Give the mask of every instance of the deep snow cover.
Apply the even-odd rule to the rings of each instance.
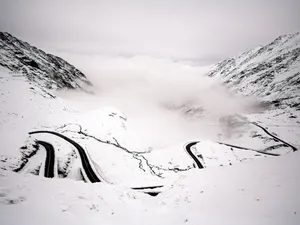
[[[214,135],[200,136],[201,132],[185,136],[174,136],[173,141],[148,144],[138,132],[136,115],[123,113],[116,101],[106,106],[94,104],[106,94],[102,88],[100,98],[96,88],[84,93],[77,84],[78,77],[67,78],[73,88],[79,88],[79,92],[57,91],[46,84],[55,83],[60,84],[60,81],[49,76],[45,78],[45,71],[27,69],[17,72],[8,65],[18,59],[19,55],[9,54],[10,59],[5,60],[5,68],[0,66],[0,126],[1,147],[0,158],[0,223],[7,224],[51,224],[55,223],[62,224],[102,223],[109,224],[185,224],[295,224],[299,221],[300,201],[297,191],[299,187],[299,152],[299,93],[299,34],[280,37],[266,47],[257,48],[232,59],[226,60],[212,67],[208,74],[216,80],[215,98],[212,91],[204,90],[213,86],[200,85],[200,93],[205,93],[204,97],[193,96],[196,92],[185,92],[192,82],[181,83],[180,72],[168,94],[158,101],[160,106],[164,111],[159,111],[158,116],[163,116],[162,112],[178,120],[204,127],[202,133],[210,133]],[[104,182],[91,184],[82,163],[78,149],[60,137],[47,133],[27,134],[36,130],[51,131],[64,135],[82,146],[87,155],[92,168]],[[52,144],[55,151],[54,178],[44,178],[46,153],[46,149],[38,144],[36,140],[44,141]],[[247,97],[240,100],[227,98],[229,106],[222,108],[222,104],[203,101],[206,96],[216,99],[225,93],[229,96],[227,88],[241,95],[258,97],[263,103],[254,102]],[[198,68],[174,62],[167,64],[170,68],[162,71],[167,73],[179,71],[192,77],[193,89],[198,89],[194,75]],[[164,185],[154,190],[160,193],[155,197],[144,194],[148,191],[130,189],[140,187]],[[186,145],[193,141],[197,143],[190,149],[205,169],[198,170],[195,160],[187,153]],[[152,126],[141,126],[149,136],[160,136]],[[169,101],[177,87],[181,96],[180,101]],[[157,77],[163,88],[157,91],[162,94],[169,79]],[[93,108],[81,107],[86,99],[91,99]],[[235,110],[241,105],[242,111],[230,110],[231,105]],[[81,98],[77,102],[70,95]],[[224,81],[229,87],[219,86]],[[146,68],[149,64],[143,62],[142,66]],[[73,65],[65,64],[74,71]],[[141,105],[147,112],[147,105]],[[2,55],[7,56],[7,48]],[[85,84],[90,83],[83,77]],[[136,92],[142,96],[145,92]],[[167,126],[172,123],[167,123],[160,126]],[[149,109],[147,116],[153,112]],[[14,38],[6,33],[6,37]],[[179,89],[185,85],[187,89]]]
[[[18,39],[6,32],[0,32],[0,65],[7,68],[15,75],[17,75],[21,73],[29,79],[27,80],[33,81],[48,89],[67,88],[82,88],[90,84],[83,73],[67,62],[60,58],[51,54],[48,54],[41,50],[25,42]]]

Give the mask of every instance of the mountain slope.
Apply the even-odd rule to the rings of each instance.
[[[13,173],[9,171],[0,170],[0,223],[9,225],[18,224],[34,224],[100,224],[150,224],[167,225],[193,224],[254,225],[262,225],[266,224],[281,225],[287,224],[298,225],[300,218],[300,198],[298,193],[300,174],[298,174],[300,162],[299,151],[293,155],[289,155],[274,159],[263,160],[227,167],[188,171],[178,177],[175,182],[168,183],[164,192],[154,198],[122,186],[102,183],[88,184],[71,180],[50,179],[27,175]]]
[[[224,60],[213,67],[208,74],[208,76],[222,78],[227,85],[233,90],[242,95],[249,95],[257,97],[261,100],[270,103],[273,109],[283,109],[290,108],[299,111],[300,109],[300,33],[296,33],[294,34],[281,36],[266,46],[255,48],[238,56]]]
[[[25,68],[30,68],[24,75],[18,76],[7,73],[7,68],[0,69],[0,89],[2,94],[0,98],[3,108],[0,112],[2,117],[0,130],[2,143],[5,147],[5,156],[15,152],[17,158],[13,164],[19,165],[29,159],[25,157],[20,157],[20,153],[24,155],[33,153],[37,150],[32,147],[32,142],[25,143],[26,154],[19,147],[26,141],[39,136],[28,137],[28,132],[36,130],[50,130],[60,132],[84,146],[105,175],[114,183],[133,184],[150,180],[155,182],[182,172],[196,168],[186,151],[184,143],[176,143],[171,146],[166,146],[162,149],[137,149],[136,140],[130,137],[127,124],[131,121],[126,116],[114,109],[105,110],[99,109],[86,113],[85,109],[79,108],[73,105],[65,99],[56,96],[54,92],[43,85],[52,84],[60,81],[52,77],[44,77],[44,71],[37,70],[26,64]],[[291,151],[290,147],[278,141],[253,124],[244,122],[243,119],[238,118],[238,122],[233,121],[234,125],[241,124],[233,129],[225,129],[224,133],[234,133],[230,141],[232,147],[211,141],[202,141],[200,136],[197,144],[193,147],[193,151],[196,156],[203,163],[204,167],[232,165],[247,160],[266,157],[273,157],[278,154],[285,154]],[[59,172],[64,177],[79,179],[78,174],[74,176],[80,165],[70,163],[77,161],[72,149],[68,146],[63,148],[58,165]],[[2,52],[8,66],[23,65],[23,61],[19,61],[18,55],[14,58],[15,45],[18,46],[32,58],[45,56],[34,48],[16,39],[16,44]],[[40,141],[47,141],[60,151],[65,144],[49,135],[41,135]],[[50,65],[50,70],[53,60],[44,62],[43,66]],[[68,81],[77,83],[77,78],[68,77]],[[34,82],[28,81],[28,77],[39,77]],[[231,120],[225,120],[224,125],[231,127]],[[3,168],[11,168],[10,163],[5,162]],[[232,145],[242,146],[243,150],[234,147]],[[11,35],[5,34],[11,40],[15,40]],[[10,53],[12,58],[11,63],[7,57]],[[34,49],[33,56],[27,51]],[[118,174],[121,167],[124,175]],[[165,152],[165,157],[161,157],[161,151]],[[35,167],[32,171],[36,173],[39,169]],[[39,82],[40,77],[44,78],[44,82]],[[134,170],[136,176],[131,176]],[[264,151],[270,155],[262,154]],[[90,94],[84,93],[90,98]],[[67,78],[63,76],[61,80]],[[106,160],[102,161],[104,156]]]
[[[29,81],[33,81],[38,83],[42,86],[51,89],[70,88],[72,89],[77,88],[81,88],[85,85],[91,85],[83,73],[59,57],[49,54],[25,42],[20,40],[5,32],[0,32],[0,65],[7,68],[16,75],[23,74],[27,77]]]
[[[266,127],[270,132],[281,137],[287,141],[300,147],[300,53],[300,32],[293,34],[280,36],[268,45],[255,48],[238,56],[229,58],[214,65],[207,74],[210,77],[214,77],[220,79],[231,91],[243,96],[251,96],[262,102],[263,112],[247,114],[243,115],[245,121],[258,122]],[[254,138],[262,137],[256,133],[249,135]]]
[[[58,68],[57,61],[32,47],[6,34],[3,41],[10,43],[1,50],[0,83],[1,118],[0,123],[0,223],[15,224],[21,221],[25,224],[57,223],[84,224],[88,218],[90,223],[118,224],[122,223],[135,224],[189,224],[270,224],[296,224],[299,220],[299,174],[299,152],[280,157],[277,156],[290,153],[294,150],[290,146],[279,141],[272,129],[267,132],[258,126],[266,127],[268,119],[273,122],[275,117],[283,123],[292,121],[287,113],[287,108],[296,115],[298,108],[287,102],[279,107],[273,104],[271,109],[260,114],[236,115],[220,120],[226,125],[224,133],[231,133],[230,141],[232,145],[205,140],[196,140],[190,151],[195,157],[188,155],[184,143],[177,143],[176,137],[172,146],[144,149],[137,147],[136,141],[144,141],[137,133],[134,137],[129,135],[131,118],[112,108],[85,109],[58,95],[55,89],[66,88],[80,88],[80,82],[89,83],[79,72],[74,74],[74,68],[63,61],[58,60],[66,71],[53,76],[44,76],[48,72]],[[260,58],[266,58],[265,53],[260,55],[254,50],[237,58],[253,71],[245,81],[231,85],[232,90],[240,90],[239,94],[250,95],[246,90],[252,90],[251,77],[256,79],[258,75],[255,71]],[[65,139],[45,131],[53,131],[63,135],[79,145],[86,154],[93,171],[103,176],[105,182],[90,183],[77,148]],[[215,73],[210,76],[223,76],[217,72],[240,70],[236,63],[228,64],[228,60],[214,68]],[[155,199],[133,188],[153,185],[162,187]],[[54,147],[53,167],[46,168],[46,148],[40,145],[41,141]],[[281,126],[284,132],[278,133],[293,143],[297,141],[297,130]],[[206,168],[200,170],[195,166],[196,158]],[[54,177],[49,179],[43,177],[47,168]],[[264,83],[257,82],[258,90],[264,91]],[[297,68],[298,57],[290,63]],[[10,73],[16,69],[24,68],[24,72]],[[87,97],[90,101],[93,95],[81,91]],[[294,45],[287,41],[287,46],[294,50]],[[151,136],[151,127],[145,127]],[[279,52],[289,51],[286,46]],[[256,162],[247,162],[255,159],[261,159]],[[23,55],[19,57],[17,51],[21,51]],[[27,134],[39,130],[44,132]],[[299,86],[290,85],[293,90]],[[296,91],[292,96],[298,96]],[[274,57],[279,54],[274,52]],[[291,66],[288,71],[293,71]]]

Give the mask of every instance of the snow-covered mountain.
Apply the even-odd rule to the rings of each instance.
[[[232,110],[224,113],[220,112],[219,117],[219,124],[222,128],[221,136],[221,140],[234,144],[245,145],[251,139],[251,146],[257,148],[273,149],[281,146],[273,142],[273,138],[270,138],[261,133],[250,124],[253,122],[258,122],[270,131],[289,142],[299,147],[300,145],[300,75],[300,32],[293,34],[280,36],[269,44],[255,48],[236,56],[224,60],[212,66],[209,70],[206,75],[223,83],[224,87],[232,93],[234,97],[243,96],[256,100],[255,104],[247,104],[248,99],[242,99],[238,107],[234,106]],[[201,104],[189,100],[178,105],[171,105],[169,108],[181,111],[184,115],[195,119],[204,117],[208,109]],[[211,99],[211,101],[220,101],[220,105],[225,105],[230,108],[230,102],[224,102],[221,98],[211,95],[207,95],[207,99]],[[214,111],[219,111],[216,106]]]
[[[23,74],[31,81],[38,83],[39,85],[48,89],[73,88],[81,88],[85,85],[91,85],[83,73],[64,60],[51,54],[48,54],[41,50],[25,42],[18,39],[6,32],[0,32],[0,65],[9,69],[14,75]]]
[[[293,34],[280,36],[269,44],[265,46],[257,47],[237,56],[229,58],[218,63],[211,68],[207,75],[221,80],[232,92],[242,96],[249,96],[254,97],[262,103],[256,107],[262,107],[262,112],[256,113],[244,114],[245,118],[250,121],[255,121],[265,125],[271,131],[299,147],[300,143],[300,110],[299,106],[300,102],[300,32]],[[253,138],[262,138],[254,132],[251,136]],[[238,118],[234,115],[231,115],[231,118]]]
[[[272,109],[284,109],[290,113],[290,119],[296,119],[298,115],[294,115],[294,111],[300,111],[300,33],[294,33],[296,34],[284,35],[279,37],[269,44],[265,46],[255,48],[240,55],[235,57],[229,58],[216,64],[207,75],[213,77],[219,77],[233,90],[239,94],[244,95],[249,95],[257,97],[262,101],[269,103]],[[298,123],[300,123],[299,118],[298,119]]]
[[[69,135],[69,137],[77,139],[79,144],[83,144],[94,160],[100,158],[94,162],[102,167],[103,176],[112,178],[111,182],[124,183],[139,182],[138,176],[145,177],[149,176],[159,180],[179,172],[183,172],[197,167],[193,159],[187,154],[184,143],[177,144],[174,140],[174,145],[163,147],[167,157],[160,157],[160,149],[154,149],[150,146],[146,149],[139,149],[135,143],[138,139],[131,136],[127,124],[132,120],[115,109],[97,109],[91,112],[74,105],[66,99],[57,96],[57,92],[52,89],[65,87],[80,88],[79,83],[91,84],[84,75],[74,67],[56,56],[48,55],[32,46],[15,38],[7,33],[2,33],[2,43],[10,43],[3,48],[1,56],[2,62],[5,66],[1,75],[2,106],[1,115],[2,131],[4,139],[3,143],[9,149],[18,149],[25,141],[25,151],[21,148],[18,154],[32,155],[27,149],[36,152],[31,141],[26,140],[28,135],[11,136],[11,133],[26,133],[36,130],[50,130]],[[299,144],[296,138],[299,134],[296,127],[289,128],[289,133],[279,125],[280,130],[276,132],[272,125],[277,117],[281,119],[281,123],[290,122],[290,118],[297,119],[297,113],[294,103],[290,106],[293,110],[293,116],[287,116],[286,109],[281,107],[254,114],[227,115],[219,119],[220,133],[219,138],[214,140],[203,140],[199,138],[193,147],[195,155],[204,167],[231,165],[246,160],[263,157],[273,157],[278,154],[285,154],[295,150]],[[229,76],[238,79],[238,75],[228,75],[223,77],[224,71],[238,71],[245,67],[249,70],[257,65],[258,59],[267,59],[265,51],[256,55],[257,49],[230,60],[226,60],[214,66],[208,75],[227,79]],[[288,41],[276,41],[262,49],[276,49],[268,52],[269,58],[278,58],[278,54],[290,55],[286,52],[295,52],[299,43],[299,34],[285,37]],[[66,148],[65,155],[58,165],[58,171],[64,177],[70,177],[81,180],[80,176],[74,176],[71,162],[76,158],[76,154],[68,154],[74,151]],[[253,77],[261,77],[252,70],[253,76],[248,76],[250,80],[243,85],[242,81],[230,87],[232,91],[241,90],[238,94],[249,95],[249,88],[255,90],[252,83]],[[299,62],[293,53],[293,60],[289,63],[294,70],[285,70],[281,73],[277,70],[280,77],[288,76],[284,72],[296,79],[298,74],[294,75]],[[118,155],[120,161],[117,167],[108,161],[107,167],[101,158],[106,155],[115,159]],[[52,71],[59,67],[64,69],[62,74],[58,73],[55,77],[45,75],[47,71]],[[118,172],[122,165],[128,168],[128,176],[119,176]],[[42,140],[53,140],[50,134],[39,134],[32,137],[41,136]],[[17,74],[5,71],[17,68],[23,68],[25,72]],[[28,157],[22,157],[13,165],[22,165],[28,161]],[[7,163],[2,168],[12,167],[15,171],[21,169]],[[284,85],[289,89],[297,89],[297,83],[293,85]],[[117,153],[112,157],[111,153],[111,148],[115,149]],[[285,60],[281,60],[279,64],[291,60],[288,56]],[[274,117],[268,117],[275,112],[280,116]],[[133,170],[140,175],[131,176]],[[94,152],[94,151],[104,144],[106,146]],[[27,63],[35,61],[38,66],[31,66],[36,63]],[[94,97],[90,94],[85,93],[90,98]],[[11,142],[12,138],[20,142]],[[271,126],[266,121],[271,119]],[[294,95],[298,96],[298,92],[294,91]],[[286,110],[279,114],[278,110]],[[36,168],[28,171],[34,171],[39,170]],[[258,90],[263,89],[258,84]],[[177,149],[175,155],[172,149]],[[283,36],[277,40],[284,40]],[[187,144],[193,140],[186,140]],[[283,46],[277,43],[286,43]],[[278,80],[277,85],[282,85]],[[11,130],[8,135],[6,130]],[[131,158],[127,164],[127,158]],[[225,83],[230,83],[226,79]],[[58,85],[48,85],[56,83]],[[274,95],[264,95],[269,97]],[[274,67],[278,67],[277,63]]]
[[[91,84],[81,72],[71,65],[58,57],[46,53],[6,33],[0,33],[0,119],[0,223],[15,224],[19,217],[26,224],[33,223],[32,214],[40,209],[40,199],[47,201],[39,217],[35,218],[36,224],[45,223],[59,223],[81,224],[85,222],[80,215],[89,218],[91,224],[102,222],[108,224],[154,224],[198,224],[202,222],[206,224],[244,224],[245,220],[250,224],[284,224],[288,218],[290,224],[297,224],[300,213],[299,196],[295,190],[299,189],[298,178],[299,162],[297,149],[300,145],[299,116],[299,42],[300,34],[283,36],[266,46],[252,50],[239,56],[223,61],[212,67],[207,76],[218,78],[224,82],[230,90],[240,95],[256,96],[264,103],[262,112],[227,115],[219,121],[220,131],[219,140],[189,140],[160,148],[138,148],[139,136],[133,137],[130,132],[131,118],[113,107],[85,109],[61,95],[60,89],[74,89],[85,96],[84,100],[93,98],[93,94],[83,91],[84,87]],[[192,103],[183,107],[191,116],[205,112],[205,108],[194,107]],[[142,192],[158,194],[154,199]],[[153,189],[131,189],[145,187],[158,186]],[[102,182],[87,184],[99,178]],[[90,164],[90,168],[86,170],[85,164]],[[13,213],[20,216],[6,216]],[[54,150],[51,158],[51,145]],[[200,170],[199,163],[204,169]]]

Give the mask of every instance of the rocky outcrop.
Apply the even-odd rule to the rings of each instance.
[[[29,80],[38,84],[42,87],[49,89],[56,89],[67,88],[69,89],[82,88],[86,85],[91,85],[83,73],[67,62],[59,57],[47,53],[25,42],[20,40],[5,32],[0,32],[0,65],[9,69],[13,75],[25,75]]]
[[[269,44],[265,46],[255,48],[238,56],[227,59],[217,64],[209,71],[208,76],[213,77],[220,77],[230,89],[242,95],[250,96],[254,96],[265,102],[270,104],[272,109],[282,109],[291,108],[294,110],[300,110],[300,33],[296,33],[289,35],[284,35],[279,37]]]

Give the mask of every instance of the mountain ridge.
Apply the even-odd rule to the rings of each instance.
[[[85,86],[93,85],[91,83],[82,72],[66,61],[59,57],[47,53],[21,40],[6,32],[0,32],[0,65],[7,68],[13,73],[21,74],[27,77],[29,81],[35,82],[48,89],[61,89],[63,88],[74,89],[78,88],[83,90]]]
[[[242,95],[251,95],[259,98],[260,100],[271,103],[272,109],[281,108],[293,108],[298,111],[300,110],[300,68],[300,34],[298,31],[297,33],[280,36],[270,43],[264,46],[254,48],[237,56],[226,59],[214,65],[207,74],[210,77],[219,77],[232,90]],[[283,89],[285,92],[281,93]]]

